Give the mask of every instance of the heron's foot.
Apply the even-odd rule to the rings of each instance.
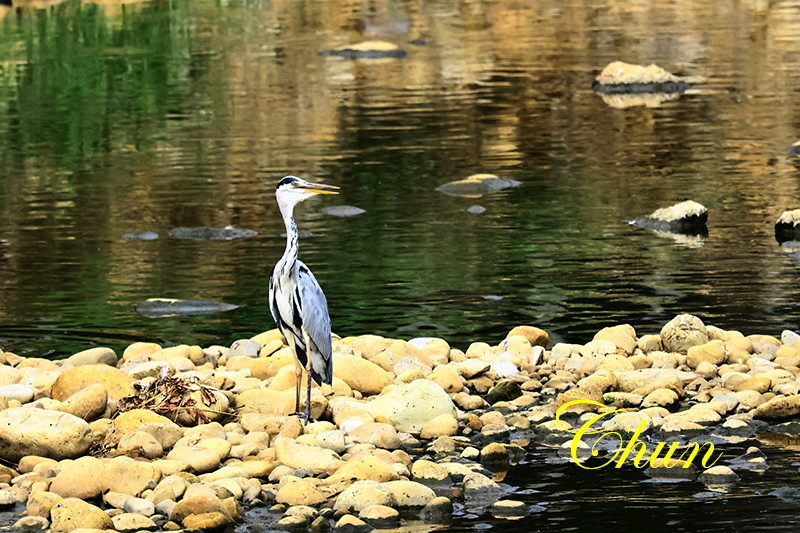
[[[294,412],[289,415],[290,416],[297,417],[301,419],[306,421],[310,419],[310,416],[305,412]]]

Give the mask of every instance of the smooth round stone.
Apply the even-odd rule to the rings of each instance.
[[[186,529],[211,530],[219,529],[232,522],[232,521],[224,512],[208,512],[204,513],[189,515],[182,522]]]
[[[155,514],[155,505],[146,499],[133,497],[135,498],[130,498],[125,501],[123,508],[127,513],[134,513],[145,516],[151,516]]]
[[[487,210],[486,208],[480,205],[474,205],[467,208],[466,211],[471,214],[475,214],[477,215],[485,213]]]
[[[442,496],[430,500],[420,512],[420,516],[424,521],[434,523],[447,523],[452,519],[453,509],[452,501],[446,497]]]
[[[235,357],[258,357],[261,350],[261,344],[257,341],[250,339],[242,339],[234,342],[227,353],[228,360]]]
[[[433,418],[424,425],[420,431],[420,439],[435,439],[442,436],[454,436],[458,431],[458,422],[454,416],[450,413],[444,413]]]
[[[105,467],[102,461],[96,458],[86,456],[70,462],[66,461],[62,463],[61,469],[52,481],[49,490],[65,498],[91,499],[100,495],[104,489],[103,478]]]
[[[499,500],[490,506],[490,512],[497,517],[519,517],[527,514],[527,507],[525,503],[517,500]]]
[[[344,453],[346,449],[345,436],[341,430],[329,430],[327,431],[323,431],[315,435],[316,440],[320,447],[329,449],[338,454]]]
[[[333,507],[337,512],[359,512],[368,507],[375,504],[393,507],[397,505],[396,501],[391,490],[384,484],[370,480],[363,480],[355,482],[342,492],[337,498]]]
[[[51,510],[51,533],[69,533],[78,528],[103,529],[114,529],[114,525],[110,516],[103,510],[82,500],[75,498],[66,498],[53,506]]]
[[[74,366],[81,366],[88,365],[103,364],[114,367],[117,363],[118,359],[116,354],[112,349],[105,347],[96,347],[79,352],[72,355],[64,361]]]
[[[369,531],[372,529],[366,522],[355,516],[349,514],[345,514],[335,523],[334,530],[342,532],[364,532]]]
[[[0,442],[6,443],[0,449],[0,457],[8,461],[16,462],[26,455],[35,455],[57,459],[78,457],[84,455],[91,444],[91,431],[86,421],[67,413],[24,407],[16,407],[0,411]]]
[[[145,530],[148,531],[152,531],[158,529],[158,527],[151,517],[129,512],[112,516],[113,528],[120,532],[132,532]]]

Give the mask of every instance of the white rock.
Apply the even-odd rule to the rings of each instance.
[[[23,404],[30,402],[33,398],[35,393],[34,387],[30,385],[20,384],[11,384],[9,385],[0,385],[0,397],[4,397],[7,400],[16,400]]]

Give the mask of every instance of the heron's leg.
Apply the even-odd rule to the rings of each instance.
[[[301,396],[301,390],[302,378],[301,380],[302,372],[302,367],[297,359],[295,359],[296,386],[296,399],[295,414],[301,414],[300,406]]]
[[[311,402],[311,390],[312,386],[311,367],[311,359],[309,356],[306,370],[307,374],[307,385],[306,408],[305,415],[307,420],[311,420],[310,414]]]

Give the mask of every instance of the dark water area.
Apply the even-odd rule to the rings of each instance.
[[[735,485],[708,487],[695,480],[655,479],[629,464],[617,469],[612,466],[591,470],[582,468],[552,448],[536,445],[529,446],[524,462],[507,473],[503,481],[509,492],[503,498],[523,502],[525,506],[521,516],[500,518],[484,507],[471,507],[456,503],[452,522],[445,524],[425,523],[412,513],[404,516],[401,527],[378,529],[383,532],[421,532],[436,531],[459,532],[490,531],[595,531],[599,533],[626,531],[726,533],[736,531],[797,531],[800,515],[800,498],[784,494],[780,497],[774,492],[777,487],[796,487],[800,478],[797,448],[776,447],[755,440],[715,448],[715,455],[722,454],[717,464],[727,464],[750,446],[756,445],[767,455],[767,472],[736,470],[741,480]],[[235,533],[260,533],[271,530],[279,515],[260,507],[249,510],[245,523],[236,527]],[[585,466],[600,466],[599,462]]]
[[[284,245],[273,185],[289,172],[342,186],[341,197],[307,201],[298,214],[300,229],[314,234],[302,242],[301,257],[314,269],[328,296],[335,331],[341,335],[441,336],[463,349],[471,341],[498,342],[513,325],[530,322],[548,330],[554,340],[585,342],[600,327],[628,321],[641,333],[653,332],[679,312],[691,312],[720,327],[775,335],[798,324],[798,262],[783,252],[772,231],[780,212],[795,207],[800,170],[785,150],[799,135],[793,110],[800,74],[798,13],[790,4],[741,2],[723,6],[692,2],[413,2],[335,3],[304,1],[85,3],[72,1],[5,8],[0,31],[0,347],[26,355],[59,356],[96,344],[118,348],[140,338],[170,343],[226,344],[272,327],[266,296],[267,278]],[[613,108],[590,89],[595,74],[612,59],[658,64],[678,74],[699,79],[690,92],[656,107]],[[709,208],[709,236],[695,241],[674,240],[621,222],[689,197]],[[152,297],[222,301],[241,307],[227,314],[148,320],[135,312],[137,303]],[[454,198],[433,191],[438,185],[478,172],[491,172],[524,184],[480,198]],[[351,61],[320,53],[370,37],[395,42],[409,53],[402,59]],[[258,237],[229,241],[183,241],[168,237],[175,226],[231,226],[258,231]],[[340,204],[355,205],[367,213],[351,218],[328,217],[321,209]],[[122,240],[125,233],[158,232],[157,240]],[[481,215],[466,212],[475,203],[487,209]]]
[[[785,149],[800,137],[800,12],[792,2],[524,1],[335,2],[296,0],[181,0],[132,3],[31,0],[0,7],[0,341],[0,348],[27,356],[56,357],[101,344],[120,350],[135,340],[224,345],[274,327],[267,308],[267,278],[284,245],[273,185],[287,173],[341,186],[340,197],[309,200],[300,209],[301,257],[313,270],[328,295],[334,330],[343,336],[373,333],[394,337],[439,336],[464,349],[471,341],[498,342],[512,326],[528,323],[547,329],[553,341],[585,342],[601,327],[630,322],[639,334],[655,332],[678,312],[690,312],[721,328],[777,335],[800,322],[800,264],[775,241],[773,226],[781,212],[799,206],[800,165]],[[546,508],[515,523],[462,513],[448,529],[691,531],[796,530],[797,504],[765,495],[769,488],[798,484],[795,450],[769,448],[773,468],[761,476],[747,474],[733,493],[699,501],[699,483],[651,483],[634,470],[587,472],[572,464],[548,465],[531,448],[528,461],[505,480],[528,494],[514,497]],[[695,82],[689,92],[655,107],[616,108],[590,89],[594,78],[608,62],[655,63]],[[693,240],[670,238],[622,222],[689,197],[709,208],[708,237]],[[211,300],[240,306],[226,313],[181,317],[143,318],[135,309],[148,298]],[[494,173],[523,185],[478,198],[449,197],[434,188],[478,172]],[[392,41],[408,52],[402,59],[351,61],[321,52],[367,39]],[[195,241],[170,238],[173,227],[242,227],[259,233],[248,239]],[[349,219],[329,216],[321,210],[342,203],[367,210]],[[131,232],[156,232],[155,240],[122,239]],[[487,208],[483,215],[466,212],[474,204]]]

